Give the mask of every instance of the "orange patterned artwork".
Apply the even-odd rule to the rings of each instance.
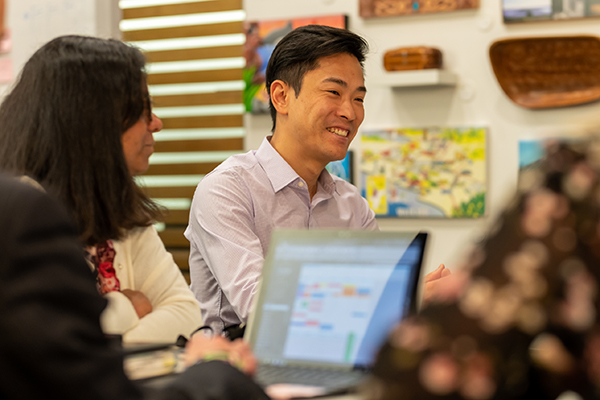
[[[418,14],[446,12],[455,11],[465,9],[479,8],[479,0],[359,0],[360,16],[364,18],[368,18],[394,16]]]

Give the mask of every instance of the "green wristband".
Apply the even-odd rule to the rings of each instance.
[[[227,352],[220,351],[218,352],[209,352],[200,360],[198,361],[202,362],[206,362],[216,360],[228,362],[229,356]]]

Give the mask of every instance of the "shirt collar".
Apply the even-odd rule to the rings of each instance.
[[[275,192],[277,192],[301,178],[293,169],[270,144],[270,139],[272,135],[264,138],[260,146],[255,155],[270,181]],[[319,184],[328,194],[332,195],[336,188],[335,181],[327,170],[324,168],[318,179]]]
[[[293,169],[270,144],[270,136],[264,138],[259,148],[255,154],[258,161],[265,172],[272,185],[275,192],[277,192],[296,180],[301,178]]]
[[[330,174],[325,168],[320,175],[318,179],[319,183],[328,194],[332,195],[333,193],[336,189],[335,181],[334,180]]]

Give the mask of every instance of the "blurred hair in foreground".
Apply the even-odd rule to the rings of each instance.
[[[564,391],[572,391],[584,398],[600,398],[600,330],[598,289],[600,281],[600,136],[595,134],[578,142],[548,142],[545,156],[537,166],[524,172],[516,195],[483,240],[468,255],[461,271],[455,273],[418,316],[397,326],[380,352],[371,382],[367,386],[368,399],[422,399],[443,397],[449,399],[555,399]]]

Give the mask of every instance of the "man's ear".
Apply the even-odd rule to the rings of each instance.
[[[290,86],[286,83],[281,80],[276,80],[271,83],[270,90],[271,101],[278,114],[287,115],[288,113],[289,101],[292,90]]]

